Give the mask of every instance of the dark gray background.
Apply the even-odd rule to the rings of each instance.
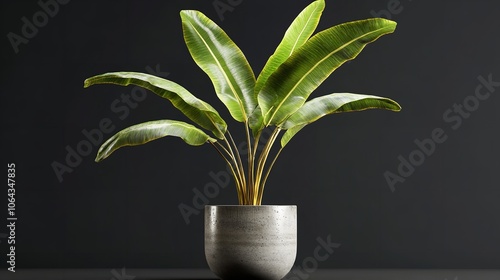
[[[203,215],[192,215],[188,226],[177,208],[181,203],[192,206],[193,188],[200,190],[212,180],[208,173],[224,171],[224,164],[209,146],[193,148],[176,139],[160,140],[140,147],[123,149],[98,165],[93,161],[97,148],[59,182],[51,165],[55,161],[65,164],[66,146],[74,148],[85,138],[81,131],[95,129],[103,118],[110,118],[117,131],[132,124],[161,118],[184,119],[168,102],[150,93],[123,121],[109,106],[123,94],[130,95],[132,87],[101,86],[83,90],[83,80],[90,76],[110,71],[128,70],[145,72],[148,65],[169,73],[168,78],[183,85],[200,98],[212,104],[229,120],[229,114],[215,96],[210,80],[191,59],[183,41],[179,13],[183,9],[198,9],[218,23],[244,51],[254,70],[258,73],[293,19],[310,1],[242,1],[220,19],[211,1],[73,1],[61,6],[58,13],[15,53],[7,37],[8,32],[20,33],[24,16],[30,19],[40,8],[36,1],[3,1],[1,9],[2,61],[1,92],[2,134],[2,166],[15,161],[17,168],[17,267],[150,267],[173,268],[206,267],[203,250]],[[356,92],[388,96],[400,102],[404,109],[398,114],[385,111],[372,111],[328,117],[304,129],[286,148],[269,179],[264,204],[296,204],[299,208],[299,242],[297,264],[313,253],[318,237],[342,244],[327,261],[320,263],[320,268],[500,268],[499,141],[500,98],[496,91],[455,130],[443,118],[443,113],[475,92],[479,76],[500,80],[500,40],[498,36],[500,1],[461,1],[401,0],[398,12],[391,17],[399,23],[395,34],[384,37],[364,50],[357,59],[336,71],[312,96],[335,92]],[[429,138],[434,128],[442,128],[448,137],[421,166],[392,192],[383,176],[386,171],[397,172],[399,154],[406,158],[416,147],[413,140]],[[346,21],[372,17],[370,12],[388,8],[389,0],[372,1],[328,0],[318,31]],[[235,189],[231,185],[220,192],[209,204],[237,204]],[[0,233],[5,232],[6,186],[1,197]],[[7,249],[6,239],[0,239],[0,260],[4,260]],[[230,122],[230,128],[237,132],[239,124]]]

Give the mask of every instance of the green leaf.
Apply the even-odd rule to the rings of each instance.
[[[285,33],[284,37],[272,56],[268,60],[258,77],[255,87],[255,93],[257,96],[269,77],[281,64],[309,39],[317,26],[325,6],[324,0],[319,0],[314,2],[304,9],[294,20]],[[251,116],[250,127],[252,129],[254,136],[263,128],[263,118],[261,108],[256,108]]]
[[[304,9],[295,19],[286,31],[284,36],[274,53],[268,60],[258,77],[255,87],[255,93],[258,94],[272,73],[293,54],[293,52],[303,45],[313,33],[317,26],[325,6],[324,0],[319,0],[314,2]]]
[[[351,22],[338,25],[325,30],[315,35],[309,40],[281,65],[276,72],[272,74],[258,96],[258,101],[263,113],[265,125],[279,125],[304,104],[311,93],[335,70],[347,61],[355,58],[367,44],[373,42],[381,36],[393,32],[396,27],[396,22],[384,19],[378,18]]]
[[[261,132],[264,127],[263,122],[263,118],[261,109],[257,104],[257,106],[251,114],[249,118],[248,124],[252,131],[254,138]]]
[[[315,121],[327,115],[336,113],[360,111],[371,109],[384,109],[394,111],[400,111],[401,109],[400,105],[396,102],[388,98],[375,96],[349,93],[335,93],[313,99],[307,102],[298,110],[287,119],[282,126],[282,129],[287,129],[281,140],[282,147],[284,147],[296,133],[306,125]]]
[[[139,86],[149,90],[158,95],[171,101],[172,104],[190,119],[205,129],[212,131],[216,137],[222,140],[227,129],[227,125],[216,110],[209,104],[197,98],[181,86],[171,81],[148,74],[131,72],[117,72],[113,73],[107,73],[102,75],[94,76],[84,81],[84,88],[97,84],[112,84],[124,86],[133,85]]]
[[[95,161],[98,162],[106,158],[119,148],[126,146],[134,146],[143,144],[167,136],[175,136],[181,138],[188,144],[194,146],[200,146],[208,141],[213,142],[217,141],[216,139],[209,137],[206,133],[192,125],[180,121],[168,120],[160,120],[158,121],[152,121],[132,126],[125,129],[117,133],[105,142],[100,148]]]
[[[254,93],[255,77],[249,64],[242,52],[238,47],[220,27],[199,11],[185,10],[181,12],[183,32],[185,41],[190,53],[194,60],[198,65],[211,79],[218,97],[225,104],[233,118],[240,122],[247,122],[250,115],[257,106],[257,101]]]

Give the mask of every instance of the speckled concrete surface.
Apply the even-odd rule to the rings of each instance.
[[[209,266],[214,273],[223,279],[256,279],[277,280],[281,279],[289,272],[295,261],[297,248],[297,206],[268,206],[205,206],[205,253]]]

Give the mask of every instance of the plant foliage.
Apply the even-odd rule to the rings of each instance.
[[[206,143],[212,145],[229,166],[237,188],[238,200],[241,205],[261,205],[264,188],[270,172],[278,156],[294,135],[307,125],[327,115],[371,109],[402,110],[398,103],[388,98],[362,94],[346,93],[333,93],[309,100],[311,93],[342,64],[353,59],[370,43],[395,30],[396,22],[380,18],[375,18],[350,22],[331,27],[313,35],[325,6],[324,0],[317,0],[304,9],[291,24],[273,55],[269,59],[257,79],[242,51],[219,26],[199,11],[185,10],[180,12],[185,43],[194,61],[210,78],[218,97],[226,107],[233,119],[244,124],[248,151],[245,163],[230,133],[226,122],[212,106],[196,97],[186,89],[172,81],[143,73],[125,72],[106,73],[85,80],[84,87],[97,84],[134,85],[142,87],[168,100],[188,118],[198,126],[175,120],[158,120],[135,125],[118,132],[103,144],[97,154],[96,161],[101,161],[121,147],[139,145],[168,136],[179,137],[189,145],[198,146]],[[271,135],[262,148],[258,146],[265,128],[273,129]],[[271,162],[267,162],[275,142],[281,136],[281,146]]]

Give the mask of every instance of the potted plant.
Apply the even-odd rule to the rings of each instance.
[[[294,135],[307,125],[327,115],[344,112],[350,112],[376,108],[398,111],[402,108],[392,99],[370,95],[347,93],[334,93],[308,100],[311,93],[335,70],[344,63],[355,58],[366,45],[395,30],[396,22],[379,18],[350,22],[331,27],[312,36],[325,6],[324,0],[318,0],[306,7],[291,24],[273,55],[269,59],[257,78],[242,52],[223,30],[198,10],[182,10],[181,15],[184,39],[191,55],[199,67],[210,77],[217,95],[227,108],[233,119],[243,124],[248,152],[245,159],[240,154],[226,122],[212,106],[191,94],[188,90],[172,81],[146,74],[131,72],[116,72],[95,76],[85,80],[84,87],[99,84],[134,85],[142,87],[168,100],[196,125],[174,120],[158,120],[135,125],[118,132],[101,146],[95,161],[101,161],[121,147],[139,145],[168,136],[178,137],[194,147],[205,144],[211,145],[227,164],[232,173],[237,191],[239,205],[229,206],[205,206],[205,251],[208,264],[214,273],[224,279],[280,279],[288,273],[295,261],[296,249],[296,206],[261,205],[265,185],[272,168],[281,152]],[[258,149],[263,130],[271,128],[272,132],[262,149]],[[273,145],[280,138],[280,149],[271,154]]]

